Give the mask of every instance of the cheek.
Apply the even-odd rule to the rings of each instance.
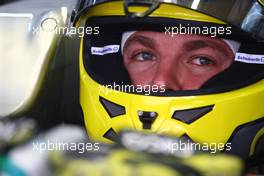
[[[204,76],[199,76],[201,77],[193,76],[188,76],[188,79],[185,79],[182,83],[182,89],[187,90],[195,90],[200,88],[209,78],[210,77]]]
[[[192,69],[192,70],[186,68],[182,70],[180,79],[181,85],[184,90],[193,90],[198,89],[208,80],[214,76],[218,73],[222,71],[222,69],[217,68],[219,69],[213,68],[215,69],[204,70],[200,68],[196,69]]]
[[[132,84],[137,85],[151,84],[150,83],[153,78],[153,75],[155,75],[155,70],[156,66],[154,65],[150,66],[150,64],[149,63],[145,63],[141,62],[143,63],[131,63],[127,65],[126,64],[126,68],[129,74]]]

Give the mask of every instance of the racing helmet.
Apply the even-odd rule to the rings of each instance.
[[[88,0],[80,1],[72,17],[73,24],[78,28],[84,28],[85,33],[80,42],[79,64],[80,76],[80,103],[87,132],[90,138],[97,141],[108,142],[117,140],[118,135],[122,129],[135,129],[141,131],[167,135],[179,138],[187,138],[197,143],[221,144],[224,149],[246,158],[262,151],[264,146],[264,46],[262,42],[264,37],[264,29],[263,0],[249,0],[242,1],[236,0],[219,0],[213,1],[199,0],[112,0]],[[234,60],[228,68],[207,80],[198,90],[170,90],[146,93],[146,89],[142,91],[126,90],[132,85],[130,77],[123,63],[123,46],[126,40],[137,31],[149,31],[162,32],[166,35],[174,35],[182,27],[193,29],[205,29],[194,35],[203,35],[220,39],[226,41],[234,53]]]

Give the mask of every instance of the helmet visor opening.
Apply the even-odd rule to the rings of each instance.
[[[97,35],[91,35],[85,34],[83,45],[83,61],[85,69],[90,77],[97,82],[102,85],[125,92],[163,96],[207,94],[232,90],[248,85],[262,79],[264,74],[264,61],[248,63],[237,61],[237,53],[242,53],[238,56],[242,57],[243,53],[256,55],[261,59],[262,45],[254,41],[246,34],[234,27],[227,25],[166,18],[150,17],[138,20],[119,16],[110,16],[108,17],[94,17],[87,20],[86,27],[98,27],[101,32]]]

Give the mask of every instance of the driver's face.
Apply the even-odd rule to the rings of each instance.
[[[234,55],[232,51],[225,42],[219,39],[204,36],[192,35],[179,35],[172,37],[159,32],[138,31],[131,36],[126,42],[123,50],[124,64],[130,76],[133,85],[152,85],[165,86],[166,89],[175,90],[189,90],[198,89],[209,79],[213,76],[229,67],[233,61]]]

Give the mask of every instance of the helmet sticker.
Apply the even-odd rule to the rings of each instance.
[[[108,46],[100,47],[91,47],[91,54],[94,55],[101,55],[101,56],[106,54],[117,53],[119,50],[120,46],[118,45],[106,45]]]
[[[252,54],[240,53],[236,53],[235,60],[236,61],[245,63],[254,64],[264,64],[264,55],[256,55]]]

